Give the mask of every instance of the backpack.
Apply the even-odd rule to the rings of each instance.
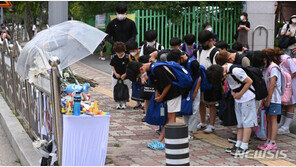
[[[249,90],[253,92],[255,94],[256,98],[256,100],[261,100],[267,97],[268,96],[268,92],[267,89],[266,84],[263,78],[262,72],[259,68],[255,67],[251,67],[251,66],[243,68],[238,65],[232,65],[229,70],[228,74],[231,74],[232,78],[237,82],[241,84],[241,87],[236,89],[236,92],[238,92],[244,87],[244,83],[238,79],[233,75],[232,74],[232,70],[235,68],[242,68],[246,73],[253,81],[252,86],[253,84],[254,89],[253,90],[250,86]]]
[[[284,71],[284,70],[274,63],[271,63],[267,70],[268,70],[268,75],[269,75],[272,69],[272,68],[276,68],[280,70],[281,74],[281,91],[280,89],[281,95],[281,100],[283,104],[285,104],[289,103],[292,96],[292,80],[291,75],[287,72]]]
[[[257,120],[258,118],[258,126],[253,127],[253,131],[254,131],[256,136],[259,138],[263,139],[267,138],[267,123],[266,116],[263,103],[265,102],[263,101],[262,100],[260,107],[258,109]]]
[[[184,67],[173,61],[168,61],[170,62],[157,62],[152,64],[150,70],[152,75],[154,75],[154,71],[155,67],[161,66],[165,66],[164,67],[168,72],[172,74],[177,81],[173,81],[172,83],[182,88],[186,88],[191,87],[193,82],[190,74]]]
[[[155,98],[155,93],[153,93],[153,94],[150,100],[149,99],[149,104],[147,110],[147,112],[145,118],[146,123],[150,124],[151,125],[164,125],[166,123],[167,117],[167,107],[166,103],[162,102],[159,103],[154,100]]]
[[[296,58],[292,58],[288,55],[284,54],[286,55],[282,55],[284,56],[283,59],[282,64],[281,62],[280,66],[283,66],[290,71],[291,74],[291,72],[290,67],[288,63],[287,64],[287,59],[291,58],[295,65],[296,65]]]
[[[226,94],[226,96],[224,100],[225,100],[225,105],[222,111],[223,114],[221,116],[223,124],[223,126],[232,126],[237,125],[237,121],[236,117],[234,104],[235,102],[233,96],[231,95],[231,91],[228,91]]]
[[[156,46],[158,44],[157,49],[156,47],[154,48],[158,50],[157,51],[163,50],[161,49],[162,45],[158,43],[156,43]],[[147,47],[147,43],[146,42],[143,46],[143,54],[146,47]]]
[[[123,83],[123,80],[119,79],[118,79],[117,83],[114,87],[113,93],[114,97],[114,99],[116,102],[125,101],[129,101],[129,89],[127,85]]]
[[[210,90],[212,89],[212,85],[207,81],[206,76],[206,70],[204,66],[202,65],[200,65],[200,69],[201,77],[202,81],[201,79],[201,91]],[[187,67],[186,67],[188,72],[191,74],[192,74],[191,67],[191,63],[196,60],[196,59],[192,57],[192,58],[189,59],[187,63]]]
[[[217,52],[219,51],[218,48],[214,47],[210,53],[209,57],[212,64],[213,64],[213,60],[216,53]],[[203,48],[199,49],[199,57],[201,55],[202,49]]]
[[[192,56],[196,55],[197,45],[196,43],[193,43],[193,55],[192,53],[191,58]],[[183,43],[182,46],[181,50],[187,54],[186,51],[186,46],[187,48],[186,43]]]

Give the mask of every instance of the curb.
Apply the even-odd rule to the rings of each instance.
[[[20,123],[11,110],[2,96],[0,94],[0,122],[12,147],[20,161],[21,165],[26,166],[40,166],[39,159],[40,161],[41,156],[34,148],[32,144],[32,141]]]

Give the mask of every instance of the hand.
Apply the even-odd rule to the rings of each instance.
[[[242,95],[240,92],[236,93],[232,91],[233,92],[231,92],[233,97],[235,98],[233,99],[241,99]]]
[[[294,48],[293,50],[292,48],[292,53],[295,54],[296,54],[296,48]]]
[[[265,100],[264,105],[265,107],[269,107],[270,105],[270,100]]]
[[[146,77],[142,78],[141,79],[141,83],[144,84],[142,85],[147,84],[147,82],[145,78]]]
[[[156,97],[155,100],[157,102],[162,102],[163,100],[164,99],[160,96],[158,97]]]
[[[122,77],[120,75],[116,73],[115,75],[117,79],[120,79]]]
[[[126,75],[123,75],[120,77],[123,81],[126,77]]]
[[[160,97],[160,93],[157,91],[155,91],[155,95],[156,99],[158,97]]]
[[[286,36],[291,36],[292,34],[292,32],[290,31],[286,33]]]

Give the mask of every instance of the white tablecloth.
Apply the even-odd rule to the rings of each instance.
[[[62,160],[62,166],[104,166],[107,150],[108,141],[109,127],[110,116],[89,116],[83,115],[79,116],[67,115],[63,115],[63,137]]]

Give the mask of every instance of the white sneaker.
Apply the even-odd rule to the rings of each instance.
[[[121,107],[122,109],[126,109],[126,104],[122,104]]]
[[[282,134],[280,135],[285,134],[289,134],[290,133],[289,129],[286,129],[286,128],[282,126],[282,127],[278,129],[278,134]]]
[[[105,61],[105,57],[101,57],[101,60],[104,61]]]
[[[122,107],[119,103],[116,108],[117,109],[121,109]]]
[[[199,123],[197,126],[197,130],[199,130],[204,128],[208,125],[204,123]]]
[[[202,132],[208,133],[212,133],[215,129],[214,126],[210,125],[206,126],[208,127]]]

